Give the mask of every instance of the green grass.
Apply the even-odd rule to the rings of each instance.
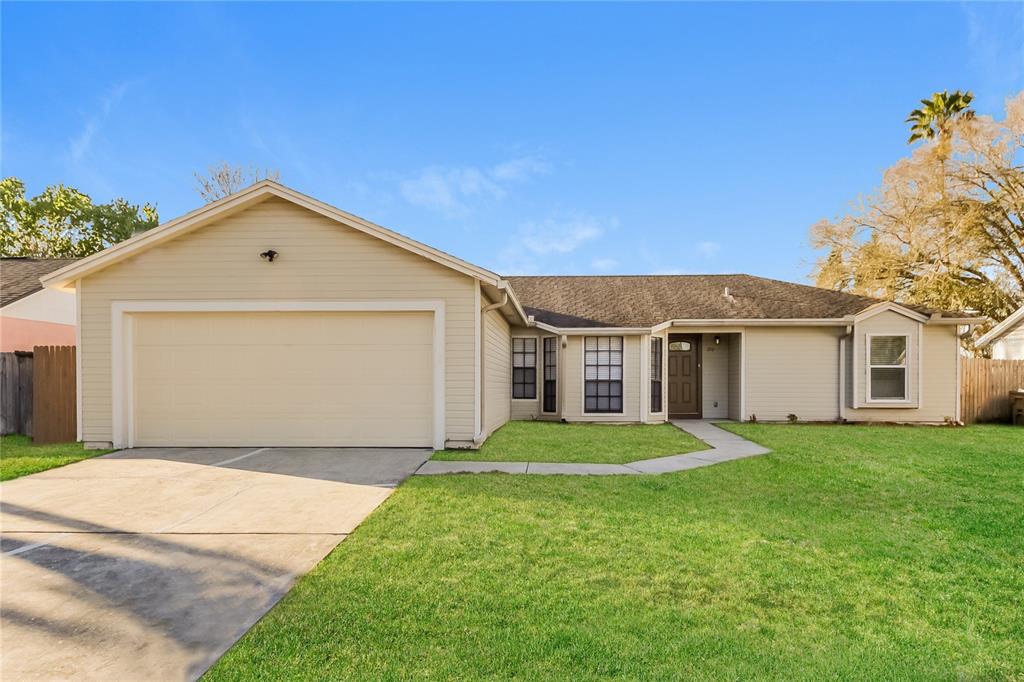
[[[19,435],[0,436],[0,481],[7,480],[58,467],[109,452],[112,450],[85,450],[81,443],[70,443],[43,445],[33,445],[31,438]]]
[[[570,424],[540,421],[510,421],[493,433],[479,450],[445,450],[436,452],[432,458],[440,460],[471,461],[621,463],[707,449],[705,444],[670,424],[645,425],[585,424]]]
[[[934,428],[789,425],[734,425],[729,428],[773,448],[773,454],[668,475],[595,477],[476,475],[411,478],[244,637],[207,675],[210,680],[313,679],[590,679],[969,680],[1024,679],[1024,429],[1009,427]]]

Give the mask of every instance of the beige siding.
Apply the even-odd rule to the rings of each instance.
[[[790,413],[805,421],[837,420],[839,413],[838,387],[839,365],[839,339],[842,329],[830,327],[749,327],[745,331],[745,383],[747,391],[744,420],[754,414],[758,420],[783,421]]]
[[[474,357],[476,343],[475,286],[473,279],[280,199],[272,199],[128,259],[86,278],[82,283],[82,360],[83,438],[88,441],[112,441],[111,388],[111,302],[118,300],[409,300],[440,299],[446,303],[446,428],[448,440],[470,441],[474,436],[474,388],[477,378]],[[261,260],[257,254],[270,247],[281,254],[273,264]]]
[[[742,352],[744,340],[741,335],[731,335],[731,341],[728,348],[728,394],[733,397],[728,404],[728,418],[739,421],[745,420],[747,415],[742,414],[741,393]]]
[[[958,384],[957,377],[957,359],[959,348],[955,325],[924,325],[922,329],[922,345],[920,349],[921,369],[920,404],[915,408],[851,408],[847,410],[847,419],[853,421],[941,422],[956,418],[956,411]],[[915,396],[917,392],[917,363],[912,360],[911,386]],[[865,382],[864,365],[863,361],[860,365],[860,380],[856,391],[862,396]]]
[[[619,422],[640,420],[640,393],[641,389],[643,372],[649,372],[649,367],[641,367],[641,359],[640,346],[642,337],[638,335],[624,336],[623,377],[623,386],[624,410],[623,414],[583,414],[583,336],[569,336],[566,349],[560,360],[564,359],[564,393],[562,417],[568,421],[594,421]]]
[[[702,417],[707,418],[727,418],[729,414],[729,351],[731,335],[719,334],[720,344],[714,344],[715,334],[702,334],[702,369],[701,382],[702,398]]]
[[[484,417],[483,421],[484,435],[488,435],[510,419],[511,374],[510,369],[510,328],[508,323],[497,310],[492,310],[485,313],[484,324],[483,361],[484,381]]]

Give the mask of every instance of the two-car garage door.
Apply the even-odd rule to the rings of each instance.
[[[430,447],[433,441],[433,393],[432,312],[192,312],[188,313],[138,313],[132,315],[131,422],[136,446],[355,446]]]

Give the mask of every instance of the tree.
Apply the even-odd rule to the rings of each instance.
[[[159,222],[156,207],[147,203],[140,207],[120,197],[106,204],[94,204],[89,196],[78,190],[61,184],[49,186],[40,194],[30,199],[26,198],[24,182],[14,176],[0,179],[0,219],[3,223],[0,238],[0,255],[45,258],[84,257],[124,240],[139,232],[155,227]]]
[[[912,111],[905,122],[912,123],[908,145],[920,139],[930,140],[938,137],[947,139],[950,137],[953,123],[961,118],[972,118],[974,113],[969,107],[973,97],[972,93],[957,90],[951,94],[947,91],[934,93],[931,99],[921,100],[923,107]]]
[[[828,249],[814,268],[819,286],[949,310],[970,310],[999,320],[1024,303],[1024,142],[1024,91],[1007,100],[1005,120],[964,114],[962,94],[955,106],[927,112],[920,124],[930,120],[927,130],[915,127],[924,143],[885,172],[880,189],[856,203],[849,214],[815,224],[810,235],[814,247]],[[956,95],[938,94],[944,104]]]
[[[246,168],[239,165],[232,165],[226,162],[220,164],[208,167],[206,175],[194,173],[197,191],[204,200],[209,203],[233,194],[250,185],[265,179],[278,180],[281,174],[275,169],[265,169],[261,170],[253,166]]]

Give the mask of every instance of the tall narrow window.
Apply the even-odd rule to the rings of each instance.
[[[621,413],[623,409],[623,337],[585,337],[585,413]]]
[[[868,336],[869,376],[868,399],[878,401],[907,399],[907,359],[908,337],[903,335]]]
[[[657,413],[662,411],[662,348],[663,338],[652,337],[651,342],[651,367],[650,382],[651,386],[650,409],[651,413]]]
[[[512,338],[512,398],[517,399],[536,399],[536,338]]]
[[[557,345],[558,339],[554,337],[545,337],[543,341],[543,404],[542,408],[543,412],[553,413],[557,411]]]

